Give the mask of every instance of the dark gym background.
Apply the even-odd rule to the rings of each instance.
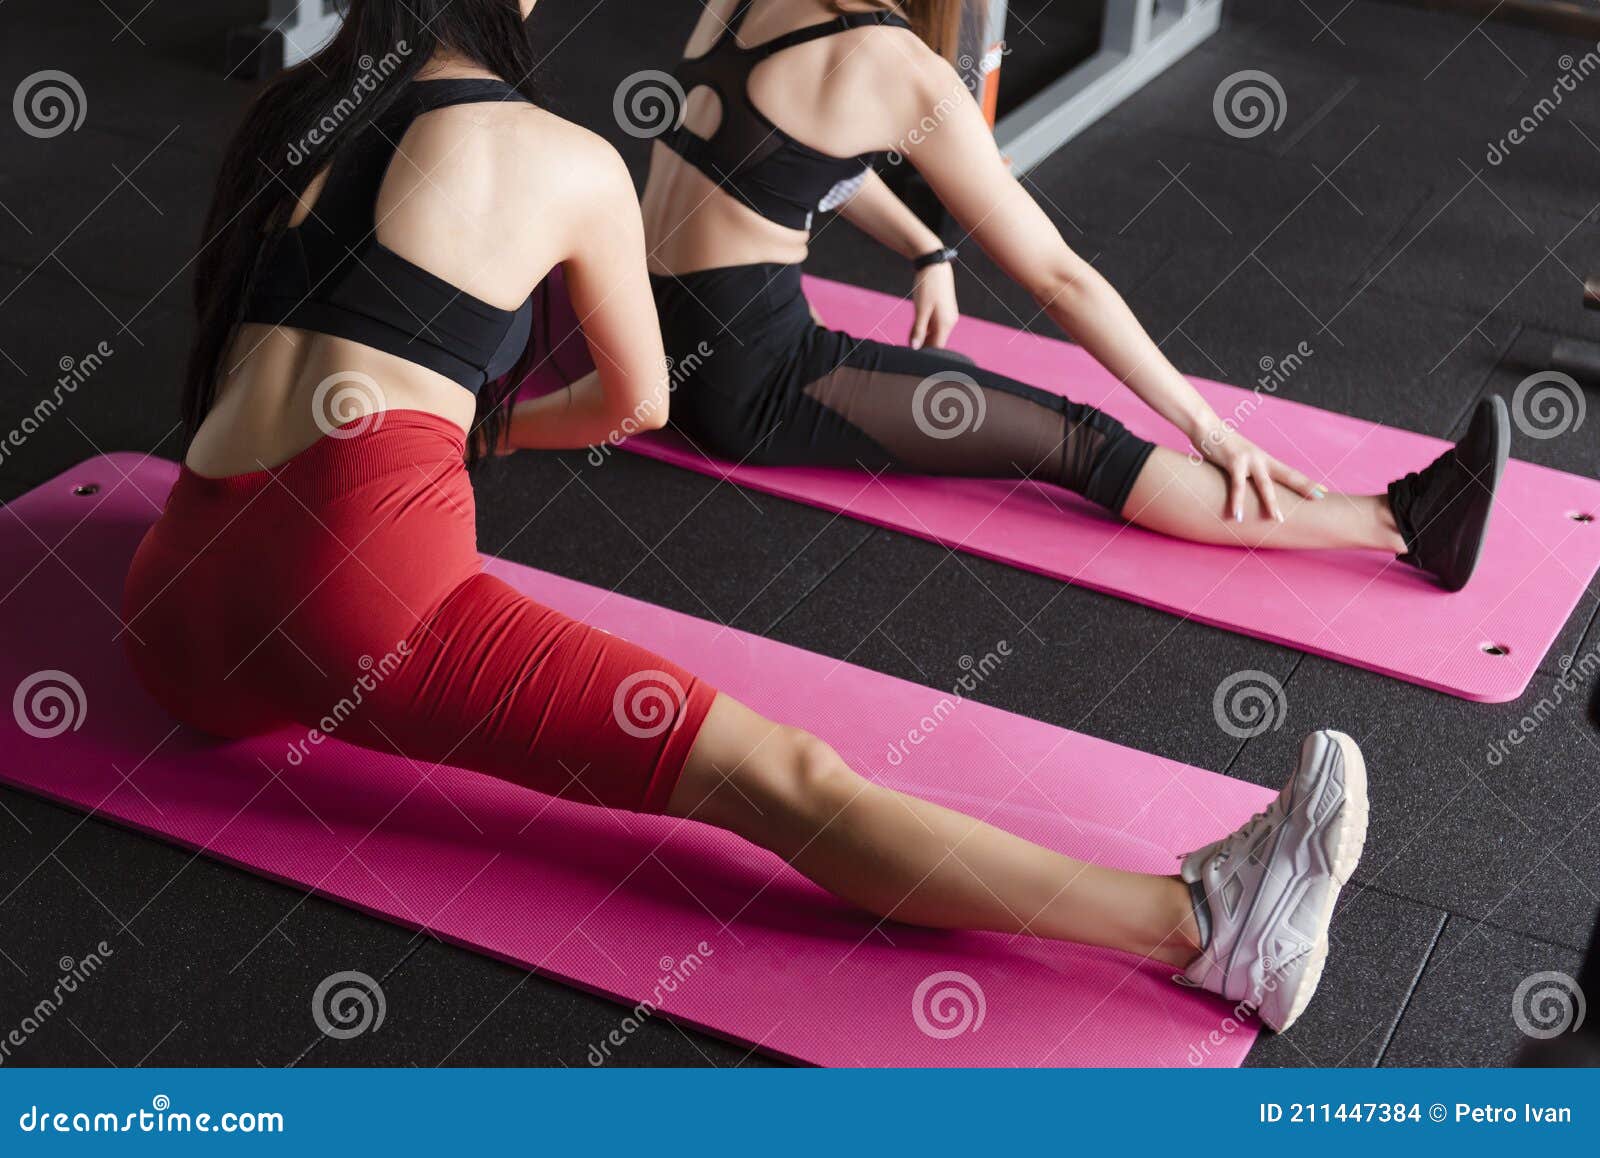
[[[1373,776],[1373,822],[1366,860],[1334,926],[1337,942],[1319,998],[1293,1033],[1260,1039],[1250,1060],[1271,1065],[1496,1064],[1520,1047],[1510,995],[1531,972],[1575,969],[1600,899],[1600,746],[1582,695],[1564,691],[1549,717],[1497,767],[1486,752],[1539,701],[1555,702],[1562,659],[1600,649],[1592,586],[1523,702],[1482,706],[1179,619],[623,454],[595,469],[577,454],[522,454],[479,480],[483,550],[934,686],[950,684],[960,658],[1009,639],[1015,654],[976,695],[998,706],[1261,783],[1280,782],[1300,733],[1337,724],[1362,742]],[[1233,0],[1220,34],[1029,175],[1028,183],[1073,244],[1112,279],[1182,370],[1244,384],[1303,340],[1315,351],[1280,392],[1325,408],[1447,437],[1485,391],[1511,392],[1561,334],[1600,336],[1579,308],[1581,275],[1600,266],[1600,77],[1592,77],[1499,166],[1485,154],[1593,44],[1515,25],[1365,0]],[[37,1000],[27,982],[104,938],[117,950],[106,970],[10,1060],[46,1064],[586,1064],[587,1046],[617,1025],[622,1008],[22,795],[0,789],[0,1025],[15,1024]],[[45,67],[73,73],[89,100],[81,130],[37,141],[0,116],[0,428],[14,426],[55,378],[57,364],[107,342],[115,352],[54,420],[0,466],[0,499],[8,499],[90,455],[120,449],[179,456],[174,399],[189,331],[188,268],[220,149],[251,87],[220,75],[224,30],[261,18],[250,2],[4,0],[0,5],[0,91]],[[611,93],[629,72],[670,65],[699,11],[693,0],[543,0],[534,16],[548,104],[614,140],[641,178],[646,146],[615,130]],[[1005,77],[1034,85],[1092,45],[1095,3],[1016,2]],[[1282,680],[1290,708],[1282,729],[1242,744],[1215,726],[1210,698],[1220,679],[1248,667]],[[318,981],[347,968],[379,977],[388,1001],[382,1029],[345,1042],[322,1038],[308,1008]],[[1219,80],[1245,67],[1269,71],[1285,88],[1288,115],[1281,130],[1244,141],[1219,132],[1210,107]],[[904,264],[835,221],[820,228],[811,271],[898,294],[909,288]],[[652,1018],[612,1064],[760,1064],[759,1055]],[[1034,305],[969,246],[958,281],[966,314],[1047,330]],[[1573,472],[1600,473],[1600,414],[1579,430],[1544,442],[1518,437],[1515,455]]]

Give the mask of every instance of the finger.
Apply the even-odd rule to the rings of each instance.
[[[1243,500],[1247,482],[1247,474],[1242,467],[1229,467],[1229,481],[1228,513],[1234,522],[1243,522]]]
[[[1259,464],[1253,473],[1256,488],[1260,496],[1265,514],[1281,524],[1285,519],[1278,502],[1276,487],[1266,464]]]
[[[1274,460],[1272,467],[1272,476],[1292,491],[1307,499],[1318,500],[1326,497],[1326,490],[1303,473],[1280,462]]]
[[[918,306],[910,337],[910,347],[917,350],[923,346],[931,313],[930,309]]]
[[[935,315],[933,323],[933,332],[929,343],[938,348],[944,348],[950,335],[953,330],[956,318],[949,314],[940,313]]]

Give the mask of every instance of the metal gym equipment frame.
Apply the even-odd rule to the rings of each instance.
[[[269,0],[267,17],[261,24],[237,29],[231,34],[228,55],[230,74],[246,77],[265,76],[298,64],[312,56],[332,38],[339,28],[342,18],[333,0]]]
[[[342,19],[333,0],[269,0],[269,9],[264,28],[268,30],[276,29],[283,37],[284,67],[291,67],[312,56],[330,40],[338,30]]]
[[[342,19],[333,0],[270,0],[266,28],[279,28],[284,40],[284,63],[286,67],[300,63],[314,54],[330,40],[338,30]]]
[[[1024,174],[1213,34],[1221,24],[1223,0],[1106,0],[1099,50],[995,123],[996,141],[1017,174]],[[985,52],[975,55],[985,91],[981,94],[986,108],[993,110],[994,65],[1004,54],[1007,0],[990,0],[980,42]]]

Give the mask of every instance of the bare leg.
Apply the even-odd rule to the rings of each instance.
[[[773,852],[827,890],[882,917],[922,926],[1017,933],[1122,949],[1178,966],[1187,965],[1198,953],[1198,935],[1187,886],[1176,878],[1133,873],[1086,863],[1050,851],[963,814],[874,784],[854,773],[826,743],[804,732],[774,723],[728,697],[719,695],[700,732],[667,811],[725,828]]]
[[[1281,524],[1269,516],[1257,497],[1247,505],[1242,523],[1227,518],[1227,479],[1215,466],[1157,446],[1137,478],[1121,514],[1132,523],[1173,536],[1199,542],[1237,546],[1302,549],[1315,548],[1370,548],[1398,554],[1406,549],[1384,495],[1358,496],[1330,492],[1321,500],[1307,500],[1279,485],[1276,494],[1285,519]]]

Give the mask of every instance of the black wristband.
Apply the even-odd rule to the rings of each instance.
[[[914,259],[912,265],[915,270],[921,270],[936,264],[948,263],[954,260],[958,255],[958,251],[954,248],[942,247]]]

